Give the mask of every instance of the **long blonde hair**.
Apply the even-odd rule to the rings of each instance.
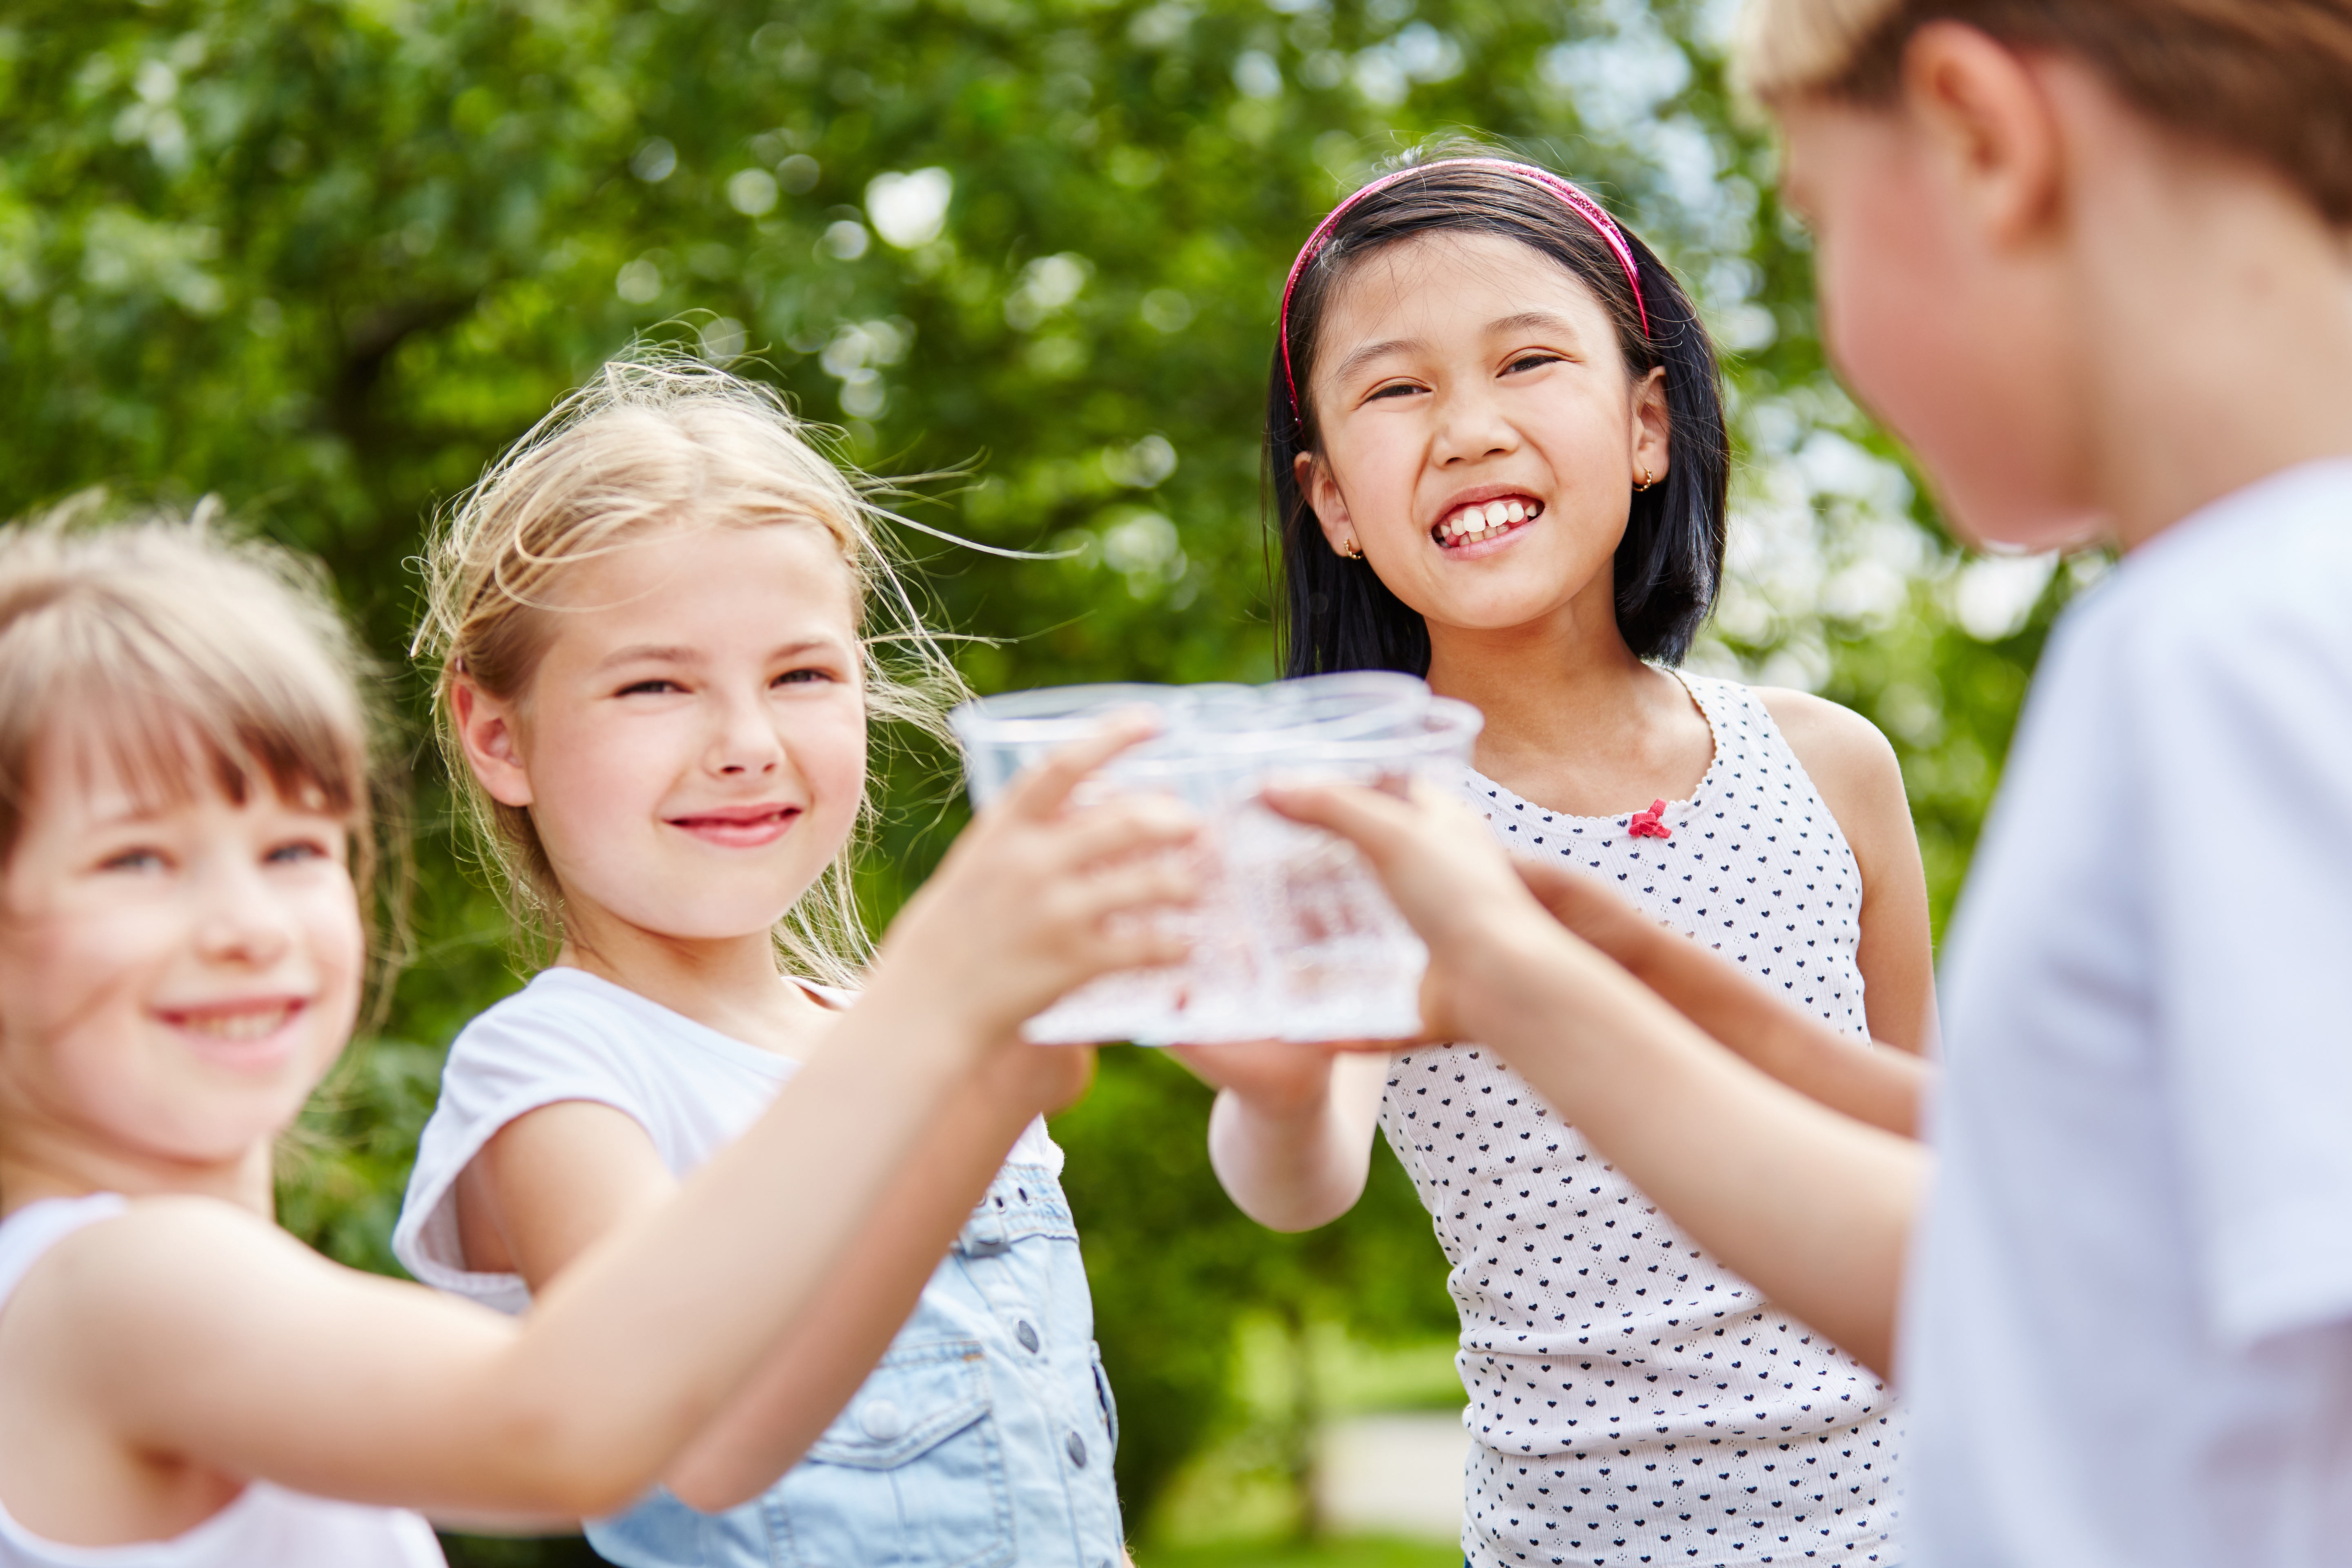
[[[522,938],[541,960],[562,931],[562,892],[528,809],[495,802],[471,773],[455,732],[452,691],[461,679],[500,701],[526,693],[550,640],[557,580],[571,566],[619,550],[649,527],[818,525],[830,538],[852,574],[867,719],[898,722],[946,742],[944,712],[966,689],[881,543],[887,513],[870,497],[879,487],[829,462],[774,389],[686,358],[647,350],[605,364],[488,469],[437,526],[425,560],[428,605],[411,650],[434,668],[436,724],[449,773],[494,885]],[[854,856],[875,817],[870,783],[857,811],[857,828],[773,933],[785,960],[817,980],[847,984],[871,951],[851,881]]]

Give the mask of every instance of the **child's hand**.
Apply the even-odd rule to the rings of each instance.
[[[1121,793],[1083,805],[1072,798],[1081,781],[1117,752],[1151,732],[1152,720],[1139,716],[1057,752],[1015,780],[1002,797],[977,815],[932,878],[908,904],[883,942],[873,987],[923,986],[991,1039],[1010,1034],[1068,991],[1105,972],[1181,962],[1187,946],[1150,918],[1157,910],[1191,902],[1199,893],[1199,873],[1178,854],[1199,831],[1196,815],[1167,796]]]
[[[1033,1045],[1016,1034],[1006,1036],[989,1054],[981,1069],[983,1091],[1031,1115],[1052,1115],[1074,1104],[1091,1088],[1096,1068],[1096,1050],[1089,1047]]]
[[[1417,780],[1402,798],[1381,790],[1346,784],[1269,785],[1263,794],[1268,806],[1287,817],[1337,833],[1354,843],[1376,870],[1398,908],[1426,942],[1432,954],[1421,1001],[1424,1034],[1437,1039],[1480,1037],[1465,1016],[1465,977],[1501,941],[1531,928],[1555,925],[1484,823],[1454,796]]]
[[[1169,1053],[1211,1087],[1238,1096],[1261,1115],[1272,1118],[1290,1118],[1320,1104],[1328,1095],[1334,1061],[1345,1054],[1391,1053],[1408,1047],[1412,1042],[1386,1041],[1299,1042],[1270,1039],[1255,1041],[1168,1047]]]
[[[1514,858],[1514,867],[1532,895],[1564,926],[1619,963],[1639,973],[1643,966],[1640,961],[1666,932],[1631,903],[1614,894],[1596,877],[1589,876],[1558,861]]]

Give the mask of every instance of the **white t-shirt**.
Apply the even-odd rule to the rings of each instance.
[[[2132,1568],[2352,1563],[2352,459],[2292,468],[2214,504],[2145,545],[2064,618],[2042,661],[1948,946],[1942,989],[1948,1072],[1931,1121],[1939,1164],[1911,1267],[1900,1383],[1913,1414],[1907,1561],[1916,1568],[1984,1564]]]
[[[520,1276],[466,1269],[458,1233],[454,1185],[460,1172],[500,1128],[528,1111],[560,1101],[581,1100],[610,1105],[639,1122],[671,1174],[683,1177],[746,1130],[798,1068],[793,1060],[720,1033],[579,968],[558,967],[539,973],[522,991],[486,1009],[459,1033],[445,1067],[438,1103],[425,1130],[393,1245],[396,1257],[419,1280],[512,1314],[528,1308],[530,1294]],[[1064,1158],[1039,1119],[1023,1131],[1007,1163],[1045,1165],[1058,1176]],[[838,1005],[850,1000],[846,994],[812,985],[806,988]]]
[[[445,1568],[445,1560],[430,1525],[415,1512],[312,1497],[259,1480],[249,1480],[233,1500],[189,1530],[167,1539],[107,1546],[64,1544],[32,1532],[0,1505],[0,1568]],[[120,1194],[100,1193],[30,1203],[0,1224],[0,1308],[49,1249],[78,1231],[121,1215],[128,1203]]]

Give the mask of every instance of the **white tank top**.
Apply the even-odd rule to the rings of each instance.
[[[1888,1475],[1900,1433],[1885,1384],[1707,1257],[1547,1108],[1525,1079],[1475,1045],[1418,1049],[1395,1058],[1381,1124],[1433,1218],[1463,1326],[1457,1363],[1470,1402],[1464,1550],[1474,1564],[1886,1563],[1896,1488]],[[1472,771],[1465,787],[1515,853],[1556,854],[1607,882],[1664,924],[1712,946],[1857,1040],[1867,1038],[1857,953],[1861,878],[1848,844],[1772,720],[1744,685],[1682,675],[1714,734],[1715,756],[1691,797],[1649,815],[1589,819],[1545,811]]]
[[[171,1540],[100,1547],[75,1546],[48,1541],[24,1529],[0,1503],[0,1568],[445,1568],[445,1560],[429,1525],[414,1513],[317,1499],[255,1480],[222,1510]],[[27,1271],[57,1243],[83,1227],[122,1213],[126,1200],[115,1194],[97,1194],[79,1198],[45,1200],[29,1205],[0,1223],[0,1311]]]

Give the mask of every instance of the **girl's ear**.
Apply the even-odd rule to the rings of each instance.
[[[532,790],[520,753],[515,717],[510,705],[493,699],[463,676],[455,679],[449,689],[453,727],[470,768],[488,793],[501,805],[521,807],[532,804]]]
[[[1330,548],[1336,554],[1351,555],[1363,548],[1343,497],[1327,464],[1313,453],[1300,453],[1294,458],[1294,472],[1299,490],[1315,514]]]
[[[1664,368],[1654,367],[1634,388],[1631,466],[1637,485],[1646,488],[1638,477],[1646,472],[1652,476],[1650,483],[1664,478],[1670,466],[1671,414],[1667,404]]]

